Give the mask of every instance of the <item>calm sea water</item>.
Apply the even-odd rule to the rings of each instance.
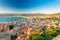
[[[12,21],[23,20],[27,20],[27,18],[19,17],[6,17],[2,16],[1,18],[0,16],[0,22],[8,22]]]

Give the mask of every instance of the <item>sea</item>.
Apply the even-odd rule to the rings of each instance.
[[[0,16],[0,23],[9,22],[11,22],[21,20],[27,20],[27,18],[21,17],[12,17],[14,16],[8,17],[4,16]]]

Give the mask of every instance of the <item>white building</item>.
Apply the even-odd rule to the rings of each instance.
[[[10,34],[6,33],[0,33],[0,40],[11,40]]]

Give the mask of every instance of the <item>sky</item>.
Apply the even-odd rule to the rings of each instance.
[[[30,14],[38,13],[49,14],[56,13],[60,12],[60,0],[0,0],[0,13],[11,13],[9,14],[14,13],[22,13],[25,14],[23,13]]]

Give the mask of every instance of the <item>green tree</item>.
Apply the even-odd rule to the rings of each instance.
[[[9,25],[10,30],[13,29],[14,25]]]
[[[16,40],[17,36],[15,35],[13,36],[11,36],[11,40]]]

